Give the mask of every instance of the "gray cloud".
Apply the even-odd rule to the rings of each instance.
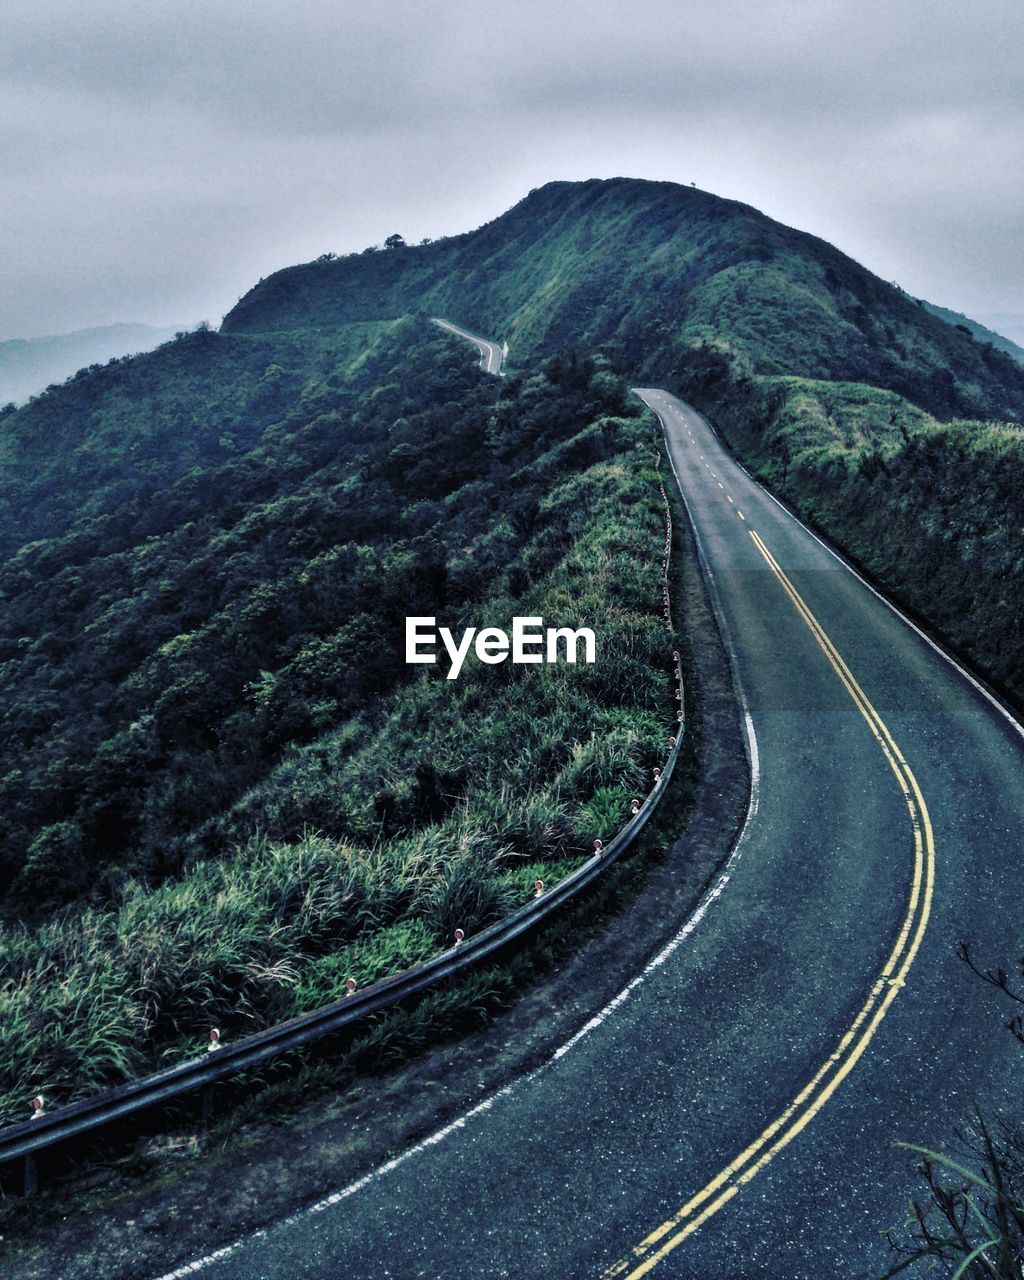
[[[835,242],[884,276],[947,305],[975,311],[1024,311],[1019,268],[1024,150],[1020,128],[1024,91],[1017,0],[987,0],[986,4],[792,0],[771,4],[638,0],[629,5],[515,2],[501,8],[450,0],[389,0],[369,6],[344,0],[208,0],[151,7],[120,0],[8,0],[0,49],[0,337],[23,336],[121,319],[179,322],[218,317],[258,275],[326,250],[358,249],[397,229],[414,239],[474,227],[549,178],[623,174],[683,180],[744,201]]]

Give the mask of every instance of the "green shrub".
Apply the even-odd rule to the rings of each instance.
[[[434,955],[461,928],[470,935],[530,899],[537,878],[550,887],[624,826],[631,796],[647,794],[652,764],[664,759],[672,710],[667,637],[659,616],[663,522],[649,418],[572,422],[579,403],[549,375],[536,375],[502,400],[505,414],[517,407],[517,446],[505,471],[473,442],[477,480],[462,479],[454,456],[449,496],[413,498],[418,533],[400,527],[326,544],[320,528],[332,498],[317,485],[274,508],[256,506],[208,539],[209,579],[268,573],[237,600],[229,594],[204,618],[179,615],[128,672],[119,693],[133,718],[99,749],[84,779],[130,812],[136,783],[145,788],[146,841],[123,849],[100,880],[107,896],[28,925],[0,927],[0,1123],[24,1117],[31,1093],[41,1089],[52,1105],[204,1048],[212,1025],[230,1039],[342,996],[351,977],[361,986]],[[471,656],[457,682],[435,669],[413,669],[396,685],[400,656],[388,656],[386,680],[368,660],[343,661],[354,636],[399,627],[421,590],[446,625],[507,625],[513,615],[540,615],[553,625],[593,625],[599,636],[598,662],[591,665],[487,666]],[[37,834],[25,872],[40,899],[58,900],[74,874],[90,875],[89,835],[70,818]],[[152,626],[152,601],[127,594],[90,615],[89,634],[117,657],[119,629]],[[415,468],[439,423],[410,412],[395,426],[383,467]],[[410,396],[384,382],[374,401],[411,408]],[[283,577],[270,574],[284,547],[302,548]],[[159,574],[170,574],[163,543],[145,551]],[[31,803],[41,803],[40,782],[29,766]],[[11,811],[20,822],[30,820],[24,797]],[[158,588],[134,561],[145,594]],[[186,812],[191,828],[178,835],[173,822]],[[201,739],[192,753],[175,735]],[[366,475],[348,494],[366,494]],[[425,493],[437,476],[416,478]],[[373,471],[372,450],[358,465]],[[38,723],[54,709],[40,702]],[[565,377],[583,377],[570,361]]]

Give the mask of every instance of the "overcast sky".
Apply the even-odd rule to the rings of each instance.
[[[426,0],[189,0],[5,0],[0,28],[0,338],[33,336],[123,320],[182,324],[219,318],[260,275],[323,252],[358,250],[396,231],[413,240],[471,229],[549,179],[626,175],[676,180],[749,202],[776,218],[823,236],[910,292],[973,314],[1024,311],[1021,257],[1024,232],[1024,15],[1020,0],[802,0],[731,3],[727,0],[529,0],[495,4]]]

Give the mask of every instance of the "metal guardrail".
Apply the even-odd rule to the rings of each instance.
[[[678,653],[673,651],[675,715],[664,765],[655,769],[653,786],[623,829],[606,846],[595,840],[596,852],[574,872],[508,916],[427,961],[354,992],[320,1008],[177,1065],[62,1106],[0,1130],[0,1166],[24,1158],[26,1193],[35,1190],[35,1155],[45,1150],[76,1139],[105,1125],[200,1090],[352,1026],[366,1018],[452,979],[538,928],[548,918],[587,889],[633,844],[648,822],[670,780],[683,741],[683,682]],[[673,528],[664,483],[659,486],[666,505],[666,531],[662,570],[662,613],[668,631],[672,629],[668,583]]]
[[[662,772],[642,805],[623,830],[576,871],[515,912],[463,942],[409,970],[390,977],[314,1011],[178,1065],[47,1112],[0,1131],[0,1165],[71,1140],[111,1122],[186,1095],[354,1025],[365,1018],[454,977],[536,929],[546,919],[586,889],[631,846],[646,825],[673,772],[682,740],[682,732],[676,734]],[[682,696],[681,679],[676,686]]]

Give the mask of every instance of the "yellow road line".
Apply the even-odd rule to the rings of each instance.
[[[750,530],[751,538],[821,649],[874,736],[901,789],[911,821],[914,851],[914,872],[906,913],[889,955],[864,1004],[832,1052],[813,1077],[773,1122],[743,1151],[674,1214],[647,1236],[625,1257],[602,1273],[603,1280],[624,1275],[630,1280],[644,1276],[734,1196],[814,1119],[863,1055],[906,978],[919,949],[931,910],[935,871],[934,835],[928,810],[916,778],[886,726],[825,631],[756,531]]]

